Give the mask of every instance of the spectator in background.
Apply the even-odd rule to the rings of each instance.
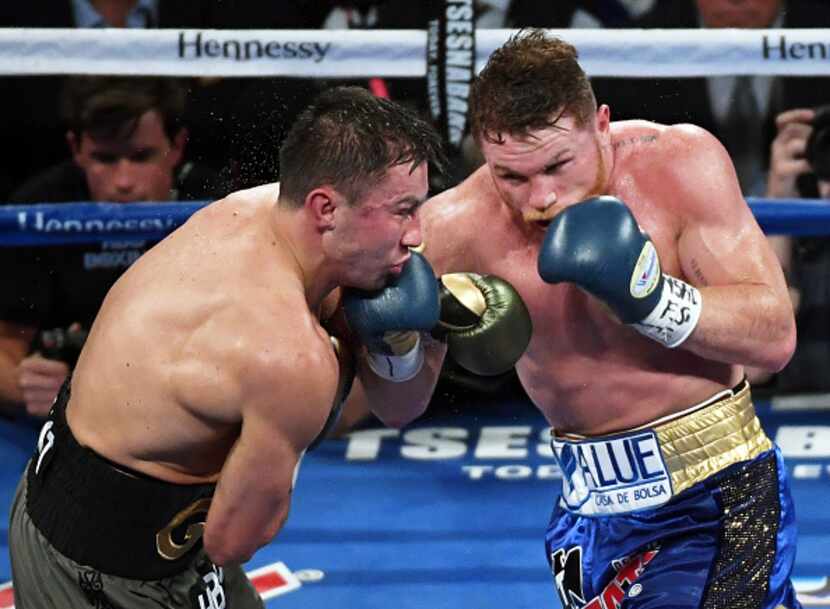
[[[4,96],[0,102],[0,130],[9,149],[15,150],[15,154],[5,160],[8,183],[6,189],[0,182],[0,201],[5,200],[12,191],[31,175],[65,158],[64,130],[58,105],[64,77],[49,75],[25,75],[0,77],[0,89],[14,93]],[[32,0],[25,2],[0,2],[0,27],[63,28],[96,28],[115,27],[138,28],[209,28],[213,18],[212,6],[216,3],[208,0],[194,0],[185,2],[170,0]]]
[[[533,0],[482,0],[478,28],[513,28],[530,27],[555,28],[628,27],[633,18],[652,6],[656,0],[560,0],[556,2],[540,2]]]
[[[214,174],[182,160],[188,133],[183,125],[185,91],[176,80],[161,78],[87,77],[68,80],[63,99],[67,141],[73,158],[41,173],[24,184],[11,198],[17,203],[92,201],[121,202],[206,199],[219,197]],[[59,387],[76,358],[86,332],[111,284],[154,242],[115,242],[23,248],[0,248],[0,400],[7,414],[27,412],[36,417],[45,416]]]
[[[783,77],[738,75],[700,78],[593,79],[599,102],[608,103],[615,111],[615,119],[635,118],[645,114],[664,124],[692,122],[712,132],[723,142],[733,159],[745,196],[760,196],[764,193],[769,146],[774,134],[774,117],[786,108],[816,106],[821,100],[828,79],[811,77]],[[657,2],[651,10],[632,22],[632,26],[640,28],[807,28],[830,27],[830,4],[814,0],[664,0]]]
[[[808,237],[770,236],[769,240],[778,255],[787,278],[796,318],[798,340],[795,353],[789,364],[774,377],[757,370],[748,371],[749,378],[757,383],[768,382],[775,391],[786,393],[830,391],[830,259],[830,237]],[[783,112],[776,117],[777,134],[772,143],[766,196],[773,198],[793,199],[801,197],[830,199],[830,106],[824,106],[817,111],[811,108],[798,108]]]

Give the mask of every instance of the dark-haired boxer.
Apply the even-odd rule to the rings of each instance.
[[[759,426],[744,377],[744,365],[779,370],[790,359],[795,343],[794,321],[782,272],[741,194],[730,158],[715,137],[692,125],[667,126],[644,121],[611,122],[609,107],[598,104],[572,46],[538,30],[521,31],[493,54],[473,84],[470,109],[472,132],[487,163],[456,187],[428,201],[423,212],[424,252],[438,274],[461,270],[500,275],[515,287],[530,310],[534,332],[529,348],[516,367],[524,388],[554,429],[552,444],[562,469],[563,483],[546,538],[547,555],[563,607],[604,608],[794,607],[798,605],[789,579],[795,555],[794,513],[781,455]]]
[[[336,417],[333,413],[349,391],[352,362],[346,345],[359,346],[354,399],[365,399],[382,420],[402,424],[421,413],[434,383],[431,371],[420,373],[423,347],[419,331],[432,332],[456,297],[436,280],[428,263],[409,249],[421,243],[418,209],[426,197],[428,163],[442,161],[439,139],[428,125],[403,108],[356,88],[337,88],[322,94],[297,120],[281,149],[282,182],[235,193],[205,208],[136,262],[110,290],[87,338],[76,368],[53,406],[13,503],[9,535],[16,606],[20,609],[52,607],[243,608],[264,606],[239,565],[277,534],[286,520],[298,462]],[[448,328],[479,349],[519,310],[529,340],[529,318],[504,281],[471,279],[485,305],[471,327]],[[352,328],[335,349],[323,319]],[[329,314],[344,287],[347,315]],[[366,339],[368,350],[354,341],[357,335]],[[458,311],[446,321],[456,323],[463,315]]]

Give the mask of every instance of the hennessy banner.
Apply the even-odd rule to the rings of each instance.
[[[429,33],[430,48],[425,52],[428,33],[423,30],[234,30],[83,28],[0,28],[0,74],[104,74],[225,77],[280,76],[311,78],[423,78],[428,58],[436,66],[443,52],[443,66],[464,70],[464,58],[474,55],[479,70],[493,51],[506,41],[515,29],[474,29],[473,1],[429,0],[435,10]],[[591,77],[690,77],[744,74],[796,76],[830,75],[830,29],[599,29],[548,30],[578,47],[582,67]],[[435,67],[434,77],[444,71]]]
[[[430,18],[427,31],[427,88],[431,117],[450,148],[459,151],[466,130],[468,103],[471,82],[476,72],[475,13],[473,0],[430,0]]]

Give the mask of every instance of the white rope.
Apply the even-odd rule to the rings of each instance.
[[[188,76],[282,76],[326,78],[387,77],[422,77],[426,72],[426,32],[421,30],[231,30],[121,29],[46,29],[14,28],[0,30],[0,74],[110,74]],[[632,29],[569,29],[551,31],[577,46],[582,64],[590,76],[648,77],[663,76],[704,76],[733,74],[804,75],[830,75],[830,29],[773,29],[765,30],[703,29],[642,30]],[[507,39],[513,30],[477,30],[476,35],[476,65],[480,70],[490,53]]]

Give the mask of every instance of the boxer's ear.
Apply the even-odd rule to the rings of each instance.
[[[334,230],[336,223],[336,211],[339,206],[345,203],[342,196],[331,186],[321,186],[310,191],[307,195],[305,201],[305,208],[310,215],[315,226],[321,231],[325,231]]]
[[[602,136],[606,136],[610,135],[610,124],[611,120],[610,115],[610,110],[609,105],[603,104],[598,107],[595,117],[597,132]]]

